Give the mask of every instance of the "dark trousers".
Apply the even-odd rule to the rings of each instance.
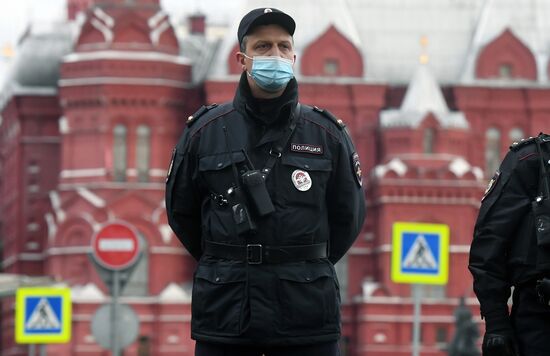
[[[521,356],[546,356],[550,355],[550,306],[545,306],[538,302],[534,284],[530,284],[525,286],[517,288],[514,291],[511,317]]]
[[[234,345],[215,344],[196,341],[195,356],[282,356],[339,356],[338,342],[337,341],[326,343],[302,346],[267,347],[244,346]]]

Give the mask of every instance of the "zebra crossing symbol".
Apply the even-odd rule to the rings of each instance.
[[[423,234],[405,234],[403,237],[405,245],[404,250],[405,254],[402,262],[404,271],[424,273],[436,273],[437,271],[438,263],[437,258],[432,251],[432,248],[437,248],[437,235],[431,234],[427,235]],[[408,241],[413,241],[407,253],[405,249]],[[429,244],[427,239],[433,243]]]
[[[392,259],[392,280],[397,283],[414,283],[437,284],[446,284],[448,272],[448,252],[449,230],[447,225],[418,223],[408,223],[401,222],[394,223],[393,230]]]
[[[59,314],[61,308],[56,306],[61,304],[61,298],[42,298],[40,298],[34,310],[30,315],[25,325],[26,330],[31,331],[54,332],[60,330],[61,326],[60,319],[57,315],[52,306],[54,302]]]

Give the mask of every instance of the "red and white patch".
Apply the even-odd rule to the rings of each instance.
[[[306,191],[310,189],[312,185],[312,181],[310,176],[307,171],[299,170],[295,170],[292,174],[292,181],[295,187],[300,191]]]

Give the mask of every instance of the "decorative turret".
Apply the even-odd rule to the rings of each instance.
[[[450,111],[438,82],[429,67],[429,58],[424,52],[420,58],[420,62],[409,85],[400,108],[382,111],[380,117],[380,124],[382,132],[383,156],[389,158],[400,154],[417,153],[431,154],[440,153],[466,156],[465,148],[466,136],[469,125],[463,113]],[[422,37],[422,44],[425,49],[427,43],[427,39]]]

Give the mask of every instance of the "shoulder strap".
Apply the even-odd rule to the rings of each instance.
[[[209,105],[205,106],[206,105],[201,106],[193,115],[189,116],[186,123],[188,127],[190,127],[196,122],[198,118],[210,110],[218,106],[215,102],[214,104]]]
[[[537,150],[539,154],[540,170],[540,193],[548,199],[550,196],[550,181],[549,183],[550,178],[544,161],[543,152],[541,145],[541,141],[543,141],[542,135],[539,135],[536,139]]]
[[[332,114],[332,113],[325,109],[320,108],[316,106],[312,106],[313,110],[321,114],[330,120],[337,125],[337,127],[341,130],[343,130],[346,126],[343,121]]]
[[[289,125],[286,129],[285,135],[270,149],[269,156],[263,169],[262,168],[262,173],[264,176],[264,180],[269,175],[278,158],[282,156],[283,149],[290,139],[296,127],[301,111],[301,104],[297,103],[292,114]]]

